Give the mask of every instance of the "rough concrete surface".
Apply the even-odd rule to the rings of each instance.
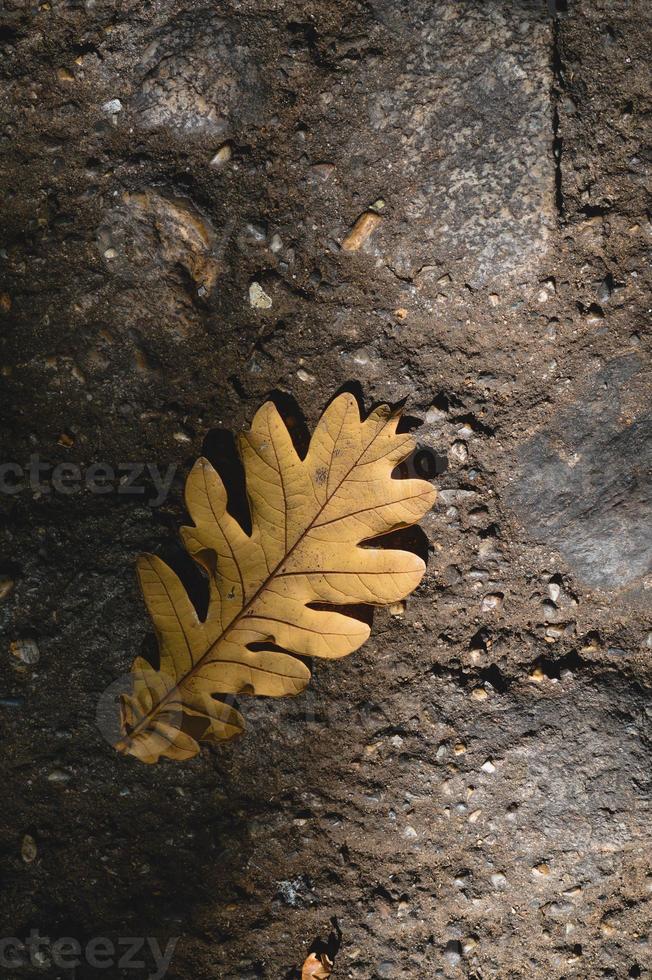
[[[333,978],[619,978],[652,976],[650,791],[651,469],[648,203],[650,6],[642,0],[427,0],[190,2],[186,0],[5,0],[0,18],[3,219],[1,249],[2,463],[44,463],[176,465],[171,493],[159,501],[150,474],[144,494],[67,492],[50,480],[0,495],[0,697],[4,791],[0,824],[2,936],[95,937],[180,937],[167,975],[176,980],[289,980],[335,915],[344,935]],[[371,641],[344,662],[314,664],[312,686],[296,700],[246,703],[247,734],[188,763],[146,767],[115,753],[96,725],[97,702],[154,641],[133,575],[136,554],[158,549],[198,588],[174,534],[183,517],[181,489],[190,464],[202,450],[219,457],[227,440],[214,429],[240,431],[272,389],[294,394],[311,426],[335,389],[359,381],[367,404],[409,396],[409,412],[424,421],[418,441],[448,458],[437,504],[426,520],[428,574],[400,617],[377,611]],[[45,945],[39,961],[3,968],[2,977],[147,977],[152,967],[57,968]],[[341,244],[364,212],[367,235],[353,251]]]

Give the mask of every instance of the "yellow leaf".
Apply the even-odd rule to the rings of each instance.
[[[383,404],[362,421],[353,395],[340,394],[320,418],[304,460],[297,454],[287,428],[271,401],[257,411],[250,430],[240,437],[239,450],[244,466],[252,523],[250,535],[226,509],[227,495],[221,479],[206,458],[197,460],[186,482],[186,504],[194,524],[181,530],[186,549],[208,573],[210,590],[207,614],[202,622],[177,574],[159,558],[147,554],[138,560],[140,584],[160,645],[160,665],[157,671],[139,657],[133,665],[133,693],[122,697],[122,738],[115,747],[150,764],[162,756],[184,760],[199,752],[198,742],[227,739],[243,730],[243,717],[218,696],[250,694],[275,697],[298,694],[308,683],[311,671],[299,657],[341,658],[359,648],[369,636],[369,627],[346,612],[347,604],[393,604],[412,592],[426,569],[421,559],[408,551],[361,546],[376,537],[417,522],[433,505],[437,491],[422,479],[393,479],[392,472],[415,448],[411,436],[396,433],[400,414]]]
[[[302,973],[302,980],[328,980],[332,974],[332,964],[327,955],[322,953],[318,958],[316,954],[311,953],[303,964]]]

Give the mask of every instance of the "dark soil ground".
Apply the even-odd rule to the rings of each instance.
[[[2,171],[1,297],[2,464],[76,464],[85,478],[92,464],[176,467],[171,491],[162,502],[143,475],[144,494],[59,487],[45,468],[39,485],[4,467],[0,500],[0,697],[4,792],[0,825],[2,937],[70,937],[85,947],[93,937],[179,937],[167,976],[176,980],[289,980],[335,915],[344,935],[333,978],[620,978],[652,976],[650,799],[651,501],[649,126],[650,6],[642,0],[386,0],[323,2],[144,0],[5,0],[0,18]],[[160,551],[192,580],[177,540],[184,476],[202,449],[218,461],[226,441],[216,430],[241,430],[271,390],[291,393],[312,426],[334,391],[351,380],[360,384],[367,404],[409,396],[408,411],[424,421],[419,442],[447,458],[437,505],[423,523],[429,546],[427,575],[400,617],[377,611],[371,641],[344,662],[314,664],[312,686],[297,700],[246,702],[247,734],[188,763],[147,767],[115,753],[95,720],[137,654],[153,650],[152,633],[135,583],[134,560],[144,550]],[[147,977],[153,966],[57,967],[47,946],[0,969],[1,977]],[[381,220],[358,252],[340,249],[351,226],[370,207]]]

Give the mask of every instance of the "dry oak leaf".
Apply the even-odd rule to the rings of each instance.
[[[415,449],[409,434],[396,432],[401,413],[383,404],[362,421],[355,397],[346,393],[335,398],[321,416],[304,459],[296,453],[288,429],[271,401],[257,411],[250,430],[239,437],[239,452],[244,466],[252,525],[249,535],[227,510],[227,493],[220,478],[207,459],[199,458],[187,478],[185,498],[194,525],[180,529],[186,549],[209,575],[209,602],[202,622],[180,579],[158,556],[144,555],[137,562],[141,588],[160,644],[159,670],[137,657],[132,668],[132,693],[121,696],[122,737],[115,748],[151,764],[162,756],[182,760],[198,754],[198,740],[213,742],[231,737],[243,730],[243,716],[217,695],[295,696],[309,683],[310,671],[300,657],[345,657],[363,644],[371,631],[366,623],[331,607],[363,603],[382,606],[405,598],[419,583],[426,567],[421,559],[409,551],[361,546],[393,530],[415,524],[433,505],[437,491],[424,480],[392,478],[392,470]]]
[[[327,980],[331,977],[333,964],[326,954],[322,954],[318,957],[315,953],[311,953],[305,961],[302,968],[302,975],[301,980]]]

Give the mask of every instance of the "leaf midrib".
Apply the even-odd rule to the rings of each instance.
[[[313,528],[317,519],[348,478],[365,454],[395,417],[392,413],[387,420],[365,447],[315,514],[310,523],[301,534],[297,540],[277,564],[257,590],[211,644],[203,655],[195,662],[191,668],[175,685],[164,698],[157,702],[126,737],[132,739],[148,726],[151,719],[155,717],[180,689],[205,663],[214,649],[222,642],[243,618],[277,575],[282,565],[287,562],[295,550]],[[288,655],[295,656],[291,651]],[[177,609],[172,601],[173,608]]]

